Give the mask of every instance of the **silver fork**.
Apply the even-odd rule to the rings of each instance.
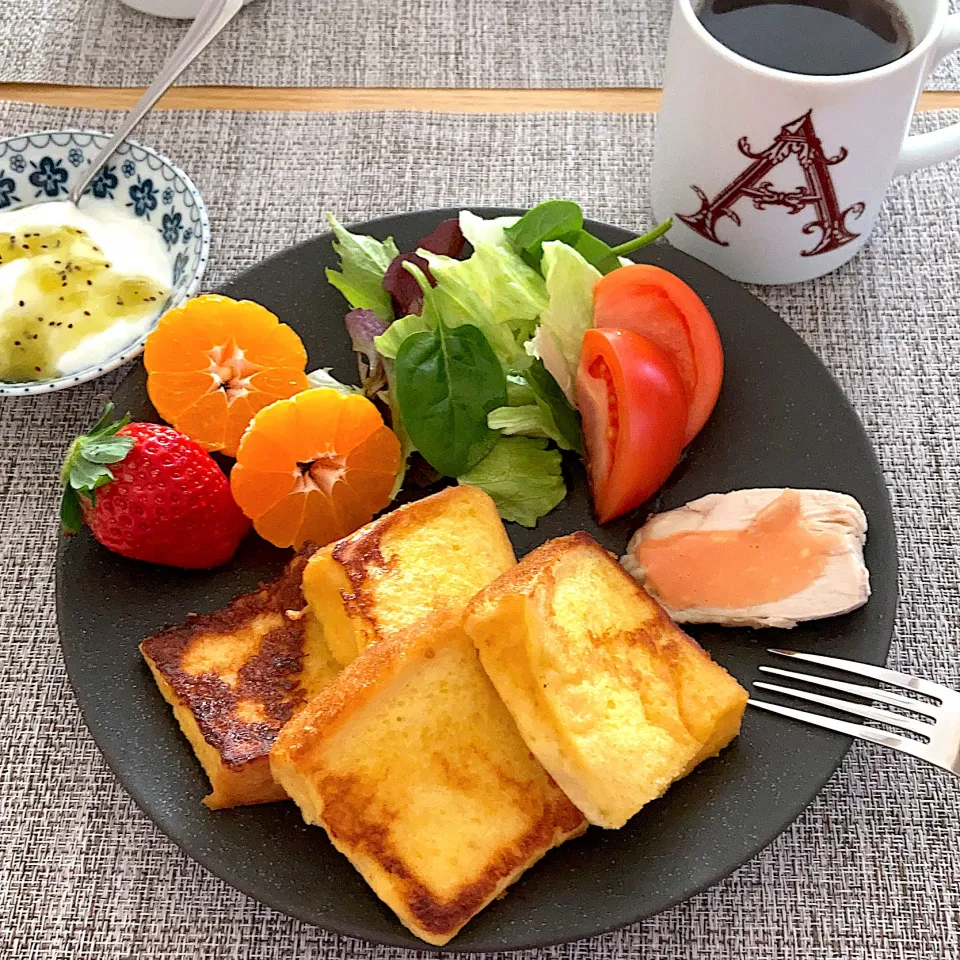
[[[198,57],[242,8],[244,0],[206,0],[190,28],[163,66],[160,72],[138,102],[128,113],[115,133],[74,184],[69,193],[69,201],[78,205],[84,192],[104,164],[166,91],[192,62]]]
[[[920,719],[850,700],[831,697],[801,689],[757,681],[754,687],[794,697],[904,730],[923,737],[922,741],[887,732],[879,728],[840,720],[751,698],[748,702],[755,707],[888,747],[919,758],[960,776],[960,692],[925,679],[914,677],[885,668],[849,660],[769,648],[769,653],[854,674],[913,691],[939,702],[933,704],[877,688],[765,666],[759,666],[760,672],[835,690],[871,701],[905,709],[925,719]]]

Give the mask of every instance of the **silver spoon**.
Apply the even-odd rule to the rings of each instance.
[[[206,0],[190,28],[164,65],[159,74],[127,116],[111,139],[97,155],[69,192],[68,199],[76,205],[89,184],[109,158],[166,91],[233,18],[244,5],[244,0]]]

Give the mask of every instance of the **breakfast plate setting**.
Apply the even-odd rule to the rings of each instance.
[[[13,923],[0,943],[11,956],[213,956],[211,944],[245,960],[341,955],[569,951],[583,940],[601,957],[659,951],[720,957],[799,956],[813,952],[892,959],[890,923],[947,944],[955,855],[937,846],[960,811],[960,686],[951,618],[956,539],[955,333],[943,313],[956,291],[959,117],[913,116],[917,91],[954,42],[946,2],[821,11],[851,32],[843,44],[801,52],[767,40],[788,20],[807,38],[822,28],[800,0],[759,19],[751,4],[675,2],[660,115],[329,113],[319,133],[314,113],[148,112],[182,70],[258,4],[207,0],[168,65],[127,116],[0,103],[0,437],[5,438],[5,688],[10,756],[0,761],[7,904],[36,905],[36,945]],[[101,927],[68,948],[64,925],[84,914]]]
[[[58,610],[67,666],[86,717],[109,761],[136,799],[188,852],[202,851],[204,865],[271,905],[328,928],[397,945],[416,944],[379,905],[343,856],[319,836],[305,846],[303,819],[289,803],[233,808],[235,785],[217,786],[207,804],[232,807],[229,817],[216,818],[199,803],[210,790],[137,648],[139,642],[191,614],[214,612],[240,593],[276,579],[290,556],[251,534],[224,569],[186,579],[177,569],[134,563],[110,553],[86,531],[61,540],[58,568]],[[692,778],[677,785],[656,805],[658,816],[606,833],[597,827],[547,856],[509,896],[491,905],[449,947],[485,951],[533,946],[538,942],[577,939],[651,915],[735,868],[790,822],[823,784],[848,748],[846,743],[775,717],[751,714],[736,745]],[[746,488],[835,489],[855,497],[870,518],[866,557],[873,593],[868,603],[835,620],[816,620],[792,631],[790,645],[810,652],[829,648],[833,654],[881,663],[885,657],[896,605],[895,541],[887,496],[872,450],[855,415],[824,368],[789,328],[743,289],[676,251],[658,245],[645,251],[658,269],[672,268],[696,284],[718,323],[725,358],[724,387],[709,422],[658,499],[657,508],[665,512],[707,494]],[[237,300],[257,302],[302,332],[309,366],[322,364],[333,378],[349,383],[358,379],[356,356],[341,318],[347,307],[323,271],[336,271],[340,262],[329,234],[271,258],[225,287],[220,309]],[[609,551],[623,555],[643,511],[598,526],[590,506],[589,484],[576,454],[566,454],[567,497],[532,526],[511,522],[505,526],[518,556],[581,530]],[[407,524],[419,529],[435,559],[423,576],[432,585],[457,558],[447,550],[470,550],[475,576],[464,589],[475,593],[500,565],[476,552],[497,533],[498,520],[473,532],[464,518],[451,525],[465,537],[462,546],[447,534],[434,543],[424,517]],[[769,645],[746,631],[694,627],[703,645],[736,676],[753,676]],[[456,209],[406,215],[351,228],[355,236],[390,237],[404,251],[460,215]],[[122,384],[112,401],[137,421],[160,420],[150,401],[150,374],[138,367]],[[143,648],[169,695],[181,668],[165,647],[183,642],[160,634]],[[630,240],[626,232],[588,223],[591,233],[612,246]],[[522,211],[476,209],[463,217],[492,224]],[[259,845],[253,860],[247,839],[252,831],[270,838],[269,866]],[[663,882],[665,859],[689,864],[668,887]],[[407,489],[406,499],[449,496],[435,486]],[[314,324],[316,316],[332,316],[340,323]],[[95,607],[85,601],[91,589],[102,599]],[[332,641],[342,657],[350,641]],[[579,906],[587,895],[593,898],[588,912]],[[143,752],[143,742],[156,743],[157,751]],[[246,462],[240,447],[234,471]],[[743,422],[763,425],[746,432]],[[117,659],[118,645],[130,655]]]

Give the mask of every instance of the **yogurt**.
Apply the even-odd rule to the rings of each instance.
[[[170,293],[170,262],[159,232],[144,221],[105,204],[87,203],[81,209],[67,201],[55,201],[0,213],[0,380],[13,383],[71,375],[105,361],[148,331]]]

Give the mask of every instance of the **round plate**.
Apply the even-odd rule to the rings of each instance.
[[[185,572],[130,562],[103,549],[85,532],[60,542],[57,566],[57,603],[64,659],[86,722],[115,774],[149,817],[187,853],[232,885],[273,908],[331,930],[385,944],[421,948],[317,827],[307,827],[291,802],[212,812],[200,805],[207,781],[137,651],[139,641],[190,613],[213,610],[278,573],[287,555],[250,536],[229,568],[207,573]],[[716,412],[660,495],[657,508],[671,508],[707,493],[762,486],[822,488],[853,494],[865,509],[871,527],[866,552],[874,593],[867,606],[849,615],[799,627],[792,632],[697,628],[690,632],[746,686],[756,679],[767,646],[785,646],[880,664],[885,660],[894,621],[897,585],[896,548],[889,500],[874,453],[854,411],[824,366],[789,327],[745,289],[663,243],[640,253],[682,277],[696,289],[716,318],[726,353],[726,379]],[[785,829],[821,789],[849,748],[848,738],[748,709],[741,736],[719,758],[705,763],[616,832],[596,828],[548,855],[462,931],[446,950],[491,951],[534,947],[588,937],[653,915],[726,877]],[[345,303],[325,279],[323,268],[337,264],[327,235],[279,254],[244,273],[225,288],[227,294],[259,301],[296,329],[306,343],[312,367],[329,366],[340,380],[356,381],[356,366],[342,322]],[[621,554],[640,517],[625,518],[601,528],[593,522],[583,471],[569,463],[570,495],[533,530],[507,524],[519,556],[554,536],[586,529],[611,551]],[[359,225],[357,231],[395,239],[405,251],[456,210],[406,214]],[[137,366],[117,391],[116,404],[137,419],[157,419],[146,395],[144,370]],[[631,239],[625,231],[593,223],[589,229],[612,244]],[[485,217],[516,212],[508,210],[476,210]]]

